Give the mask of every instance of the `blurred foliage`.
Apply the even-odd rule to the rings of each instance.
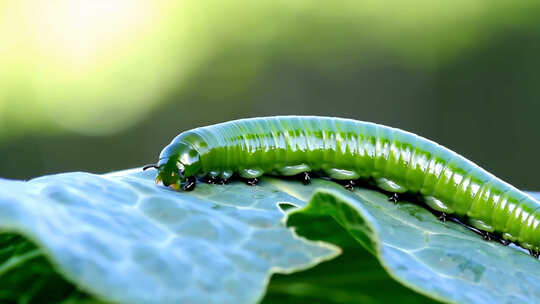
[[[329,2],[295,1],[198,1],[194,2],[146,1],[6,1],[0,3],[0,177],[25,178],[54,172],[79,170],[105,172],[154,161],[162,146],[182,130],[241,117],[280,114],[311,114],[345,116],[400,127],[433,139],[477,162],[497,175],[521,187],[537,186],[532,172],[540,169],[540,164],[529,164],[528,157],[540,149],[536,136],[536,114],[540,109],[539,67],[540,23],[536,17],[540,4],[534,1],[498,1],[462,0],[448,2],[418,1],[333,1]]]

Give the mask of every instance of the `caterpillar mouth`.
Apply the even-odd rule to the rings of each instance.
[[[159,185],[164,185],[162,186],[168,187],[176,191],[179,191],[183,182],[185,182],[186,178],[183,173],[184,173],[183,167],[181,167],[175,173],[174,171],[169,174],[171,175],[163,175],[163,173],[158,174],[158,175],[155,180],[155,183]]]
[[[155,183],[159,185],[160,184],[164,186],[168,187],[176,191],[178,191],[180,188],[180,183],[172,183],[168,185],[165,185],[162,180],[162,178],[158,176],[155,180]]]

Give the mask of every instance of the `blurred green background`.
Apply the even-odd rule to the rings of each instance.
[[[540,162],[536,159],[540,146],[537,123],[540,104],[540,1],[482,1],[478,0],[434,1],[283,1],[97,1],[0,1],[0,177],[26,179],[45,174],[68,171],[108,172],[154,162],[162,147],[182,130],[243,117],[283,114],[311,114],[348,117],[403,128],[434,140],[462,154],[504,179],[522,188],[540,190],[540,183],[535,177],[540,170]]]

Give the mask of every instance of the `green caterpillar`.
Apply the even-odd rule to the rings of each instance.
[[[465,218],[468,224],[482,231],[500,233],[503,240],[514,242],[527,249],[536,257],[540,251],[540,204],[533,198],[501,180],[460,155],[429,140],[405,131],[372,123],[348,119],[307,116],[279,116],[244,119],[189,130],[178,135],[160,154],[158,164],[150,166],[159,169],[156,181],[179,191],[181,182],[185,191],[195,187],[195,177],[205,176],[211,180],[228,180],[234,173],[255,183],[257,177],[266,174],[285,176],[304,174],[305,181],[309,182],[309,173],[318,173],[337,180],[371,180],[378,188],[394,193],[417,193],[429,207],[444,214],[452,214]]]

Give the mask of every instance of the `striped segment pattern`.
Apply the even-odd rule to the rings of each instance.
[[[372,123],[340,118],[305,116],[277,116],[237,120],[195,129],[180,134],[162,151],[158,165],[161,179],[165,179],[182,167],[186,176],[204,176],[228,178],[235,174],[245,178],[255,178],[265,174],[289,176],[307,172],[313,172],[341,180],[367,179],[383,190],[398,193],[418,193],[431,208],[438,211],[465,217],[469,224],[484,231],[501,233],[504,239],[517,242],[523,247],[538,252],[540,248],[540,204],[531,197],[508,184],[456,153],[432,141],[402,130]]]

